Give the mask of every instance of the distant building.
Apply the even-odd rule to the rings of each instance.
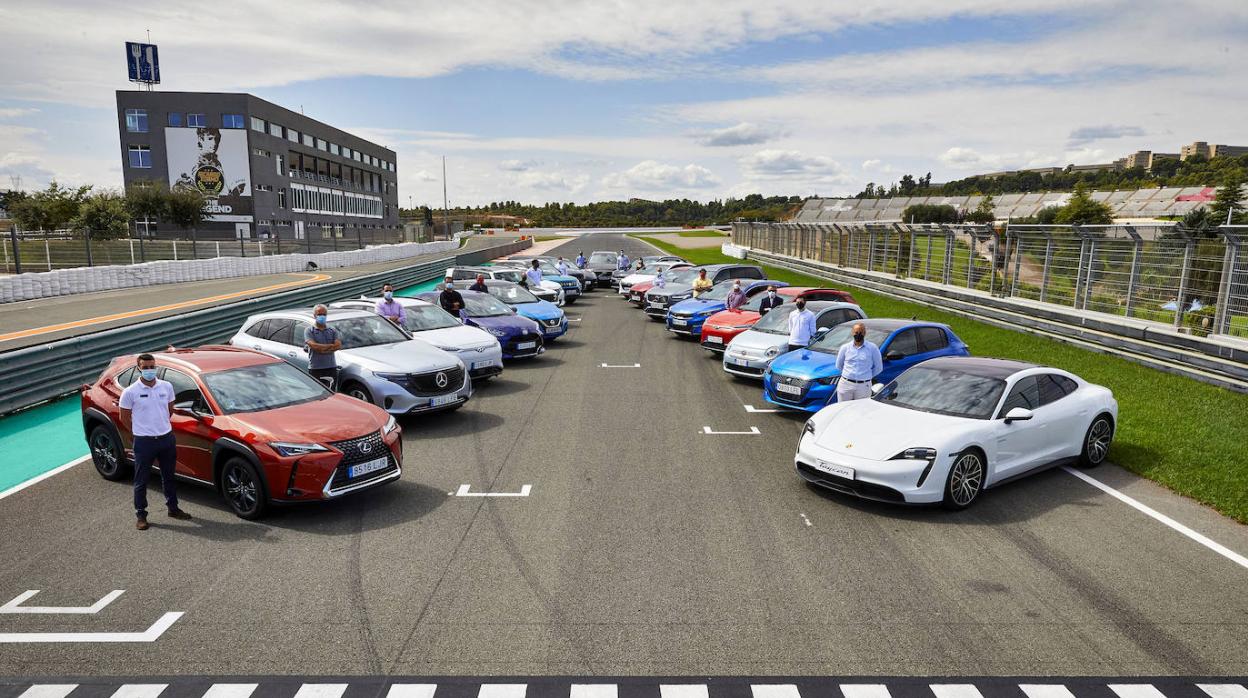
[[[1180,159],[1180,153],[1161,153],[1145,150],[1141,150],[1115,161],[1115,165],[1120,169],[1124,169],[1141,168],[1145,170],[1151,170],[1156,162],[1166,159],[1175,160]]]
[[[1196,141],[1181,147],[1181,159],[1186,161],[1189,157],[1200,155],[1207,158],[1220,157],[1237,157],[1248,153],[1248,146],[1233,146]]]
[[[278,238],[291,239],[373,236],[376,231],[398,232],[397,165],[394,151],[248,94],[226,93],[117,91],[116,98],[123,175],[126,189],[146,181],[159,181],[170,187],[195,187],[208,198],[208,221],[196,230],[206,238]],[[182,233],[177,227],[158,221],[147,227],[147,234]]]

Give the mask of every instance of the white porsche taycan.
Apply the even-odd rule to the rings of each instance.
[[[977,500],[983,490],[1058,463],[1075,460],[1086,467],[1104,462],[1117,424],[1118,406],[1110,390],[1062,370],[1009,360],[971,357],[948,357],[928,360],[909,369],[867,399],[834,404],[817,412],[805,425],[795,455],[796,472],[811,484],[869,499],[901,503],[940,503],[951,509],[963,509]]]

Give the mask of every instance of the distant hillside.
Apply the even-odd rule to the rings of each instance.
[[[610,201],[581,204],[551,202],[543,205],[524,204],[512,201],[492,203],[486,206],[451,209],[450,217],[466,220],[481,220],[491,216],[510,216],[526,219],[531,225],[539,227],[644,226],[721,225],[740,219],[759,221],[777,221],[790,219],[800,208],[805,197],[793,196],[764,197],[756,194],[739,199],[712,200],[704,203],[687,199]]]

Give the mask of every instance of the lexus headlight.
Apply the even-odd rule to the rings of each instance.
[[[912,448],[908,448],[894,456],[889,460],[921,460],[930,461],[936,459],[937,453],[935,449],[927,447],[916,447]]]
[[[398,429],[398,423],[394,416],[390,415],[387,422],[383,430],[383,435],[388,435]]]
[[[269,445],[282,456],[287,457],[306,455],[312,453],[329,451],[329,449],[319,444],[311,443],[271,442]]]

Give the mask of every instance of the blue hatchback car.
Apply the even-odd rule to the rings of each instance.
[[[670,307],[666,316],[666,329],[677,334],[700,338],[703,324],[711,316],[727,308],[726,299],[735,282],[741,282],[742,290],[749,298],[765,291],[768,286],[783,287],[789,285],[785,282],[751,279],[730,279],[716,284],[708,291],[698,298],[691,298],[675,303]]]
[[[836,387],[840,374],[835,364],[839,347],[852,340],[852,326],[860,321],[866,328],[866,339],[880,347],[884,369],[874,382],[887,383],[911,366],[931,358],[947,356],[970,356],[969,347],[945,324],[897,319],[866,319],[841,324],[816,337],[808,347],[783,354],[774,359],[764,376],[764,397],[768,402],[783,407],[815,412],[836,401]]]
[[[466,325],[481,328],[497,338],[500,343],[504,360],[533,357],[545,352],[541,328],[534,320],[517,315],[515,309],[486,293],[461,291],[465,306],[461,318]],[[425,292],[415,295],[420,299],[435,304],[439,303],[439,292]]]
[[[500,280],[487,280],[485,283],[490,295],[515,309],[517,314],[535,321],[541,329],[544,341],[552,341],[563,335],[568,330],[568,321],[563,311],[551,302],[541,300],[525,288],[517,284]]]

